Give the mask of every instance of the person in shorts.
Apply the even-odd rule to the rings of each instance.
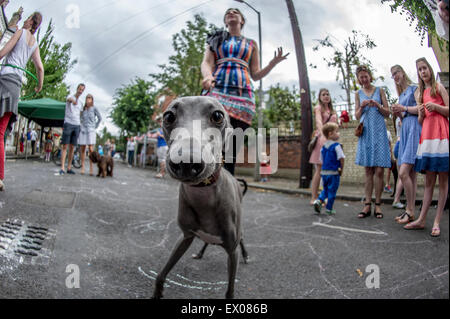
[[[80,116],[83,109],[83,105],[80,99],[80,97],[83,93],[85,89],[85,84],[80,83],[77,88],[77,92],[73,95],[69,95],[66,100],[65,116],[64,120],[63,131],[61,142],[62,147],[60,175],[65,174],[65,163],[67,147],[69,146],[69,150],[67,170],[67,174],[75,174],[71,167],[74,154],[74,150],[77,145],[80,132]]]

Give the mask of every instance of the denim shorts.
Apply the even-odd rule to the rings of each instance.
[[[77,146],[80,132],[80,125],[73,125],[68,123],[64,123],[63,128],[63,132],[61,140],[61,144],[70,144],[76,146]]]

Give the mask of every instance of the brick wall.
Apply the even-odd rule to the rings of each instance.
[[[340,128],[340,142],[344,147],[344,151],[346,158],[344,172],[340,182],[349,184],[354,183],[363,184],[365,179],[364,168],[355,164],[356,152],[358,138],[354,135],[354,131],[359,122],[355,121],[349,123],[348,128]],[[300,136],[293,136],[291,137],[279,137],[278,144],[278,167],[281,169],[292,169],[296,171],[300,170],[301,154],[301,143]],[[391,148],[395,146],[396,137],[392,120],[388,120],[387,127],[389,131],[390,131],[394,141]],[[248,164],[247,159],[248,151],[246,145],[243,150],[244,152],[245,164],[238,164],[239,167],[253,167],[253,164]],[[424,181],[423,176],[419,174],[418,177],[418,181],[419,185],[423,185]],[[267,149],[266,153],[270,155],[269,140],[267,140]],[[294,179],[298,178],[298,174],[292,174]],[[393,176],[391,176],[391,186],[393,182]]]

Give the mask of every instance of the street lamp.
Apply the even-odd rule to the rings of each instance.
[[[259,149],[259,134],[262,127],[262,104],[263,100],[262,83],[262,79],[260,79],[259,96],[259,101],[257,113],[258,115],[258,127],[256,147],[256,155],[255,170],[255,174],[254,178],[256,182],[260,180],[259,167],[260,166],[259,157],[260,150]],[[262,47],[261,20],[261,16],[260,12],[253,7],[244,0],[235,0],[235,1],[246,4],[248,6],[257,13],[258,17],[259,44],[259,57],[260,69],[262,69]]]

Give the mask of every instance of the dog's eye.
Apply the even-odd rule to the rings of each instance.
[[[224,119],[224,115],[223,113],[219,111],[215,111],[211,116],[211,121],[216,124],[220,124],[222,123]]]
[[[165,124],[169,124],[169,125],[174,123],[176,119],[176,116],[171,112],[167,112],[166,114],[165,112],[163,119]]]

